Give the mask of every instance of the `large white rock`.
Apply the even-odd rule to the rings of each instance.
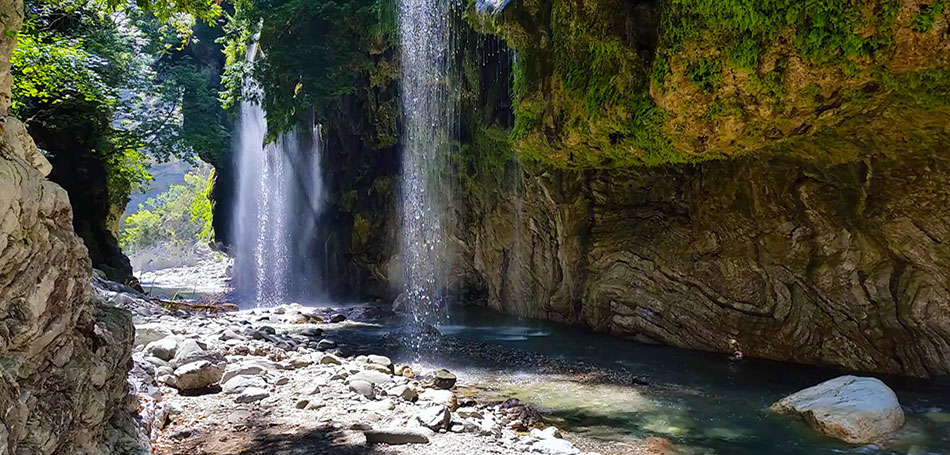
[[[191,390],[207,388],[218,383],[223,375],[225,364],[216,364],[206,360],[201,360],[186,364],[176,369],[174,373],[176,378],[175,385],[179,390]]]
[[[770,408],[770,412],[782,415],[796,416],[822,434],[855,444],[865,444],[882,442],[892,436],[904,423],[904,415],[895,393],[880,380],[873,378],[850,376],[842,376],[800,391],[773,404]]]

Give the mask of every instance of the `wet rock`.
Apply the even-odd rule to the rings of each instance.
[[[374,399],[375,397],[373,384],[367,381],[366,380],[355,380],[351,380],[349,384],[349,390],[361,395],[369,399]]]
[[[194,362],[188,363],[180,367],[175,370],[175,382],[174,386],[181,390],[195,390],[207,388],[218,383],[222,376],[224,371],[224,364],[216,364],[206,360],[201,360]]]
[[[414,428],[382,428],[363,432],[366,439],[367,444],[390,444],[394,445],[409,444],[423,444],[428,443],[430,434],[422,429]]]
[[[331,354],[324,354],[320,360],[320,364],[325,365],[342,365],[342,361],[337,357]]]
[[[321,339],[317,344],[316,349],[322,351],[326,351],[337,347],[337,343],[330,339]]]
[[[345,315],[337,313],[338,314],[333,314],[328,317],[327,321],[330,323],[339,323],[344,321],[347,319]]]
[[[773,404],[769,409],[773,413],[798,417],[818,432],[850,443],[861,444],[879,443],[888,439],[904,425],[904,415],[897,398],[893,391],[878,379],[864,377],[842,376],[800,391]]]
[[[445,390],[450,389],[455,386],[457,379],[455,375],[444,369],[439,369],[434,375],[433,382],[433,386],[438,389],[443,389]]]
[[[320,338],[323,334],[323,330],[316,328],[308,328],[301,331],[301,335],[310,338]]]

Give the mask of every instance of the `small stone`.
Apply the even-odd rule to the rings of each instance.
[[[305,409],[310,403],[310,401],[306,399],[303,399],[296,402],[295,407],[298,409]]]
[[[234,394],[241,393],[248,388],[253,387],[264,389],[268,386],[266,382],[261,376],[248,376],[242,375],[240,376],[236,376],[223,383],[222,388],[222,392],[229,394]]]
[[[331,354],[324,354],[320,360],[320,364],[327,365],[342,365],[342,361],[337,357]]]
[[[429,442],[429,434],[422,429],[412,428],[386,428],[366,431],[363,432],[367,444],[389,444],[393,445],[406,444],[415,444],[420,443],[424,444]]]
[[[240,340],[240,338],[236,333],[229,329],[225,329],[221,334],[218,339],[225,341],[230,340]]]
[[[338,347],[335,341],[328,339],[321,339],[316,346],[317,350],[324,351]]]
[[[438,431],[441,429],[447,429],[451,422],[451,412],[448,407],[441,405],[436,405],[425,408],[417,414],[416,419],[422,425],[434,431]]]
[[[295,356],[288,362],[285,368],[291,370],[297,369],[304,368],[312,364],[312,359],[308,356]]]
[[[433,386],[438,389],[442,389],[445,390],[450,389],[455,386],[457,379],[455,375],[444,369],[439,369],[435,374],[433,380]]]
[[[391,383],[392,381],[392,376],[386,373],[370,370],[363,370],[351,376],[351,380],[361,380],[369,382],[375,385]]]
[[[476,408],[472,407],[461,407],[455,412],[462,418],[483,419],[483,413]]]
[[[151,355],[166,362],[171,360],[175,357],[178,347],[178,342],[172,335],[152,342],[146,346],[145,351]]]
[[[344,321],[347,319],[345,315],[337,313],[332,315],[328,318],[328,322],[333,323],[339,323]]]
[[[579,454],[580,450],[575,447],[569,442],[562,439],[550,438],[536,441],[531,447],[532,451],[547,455],[572,455]]]
[[[375,364],[366,364],[364,367],[365,370],[370,371],[375,371],[389,375],[393,374],[392,373],[392,369],[381,365]]]
[[[428,401],[444,405],[454,410],[458,408],[457,398],[453,392],[449,390],[440,390],[426,389],[418,395],[420,401]]]
[[[414,378],[415,376],[411,368],[407,365],[401,364],[396,367],[394,371],[395,375],[404,377],[409,378]]]
[[[367,358],[367,362],[374,365],[378,365],[386,368],[391,375],[394,371],[393,363],[389,357],[378,355],[368,355]]]
[[[535,428],[530,431],[529,435],[537,439],[543,439],[560,438],[561,435],[557,427],[551,426],[544,429]]]
[[[259,401],[270,396],[269,392],[261,388],[255,387],[248,387],[235,398],[235,403],[249,403]]]
[[[411,388],[405,385],[400,385],[387,390],[387,395],[397,397],[409,402],[416,400],[418,396],[417,392]]]
[[[323,330],[316,328],[307,328],[301,331],[301,335],[310,338],[320,338],[323,334]]]
[[[373,384],[367,381],[363,380],[351,380],[349,386],[349,390],[359,394],[369,399],[375,398]]]

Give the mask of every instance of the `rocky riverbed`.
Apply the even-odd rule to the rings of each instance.
[[[407,334],[403,328],[376,338],[365,338],[365,333],[381,334],[380,327],[367,321],[387,315],[385,309],[359,307],[339,310],[292,305],[221,314],[192,313],[166,310],[132,293],[99,289],[107,301],[133,311],[136,328],[134,367],[129,377],[138,400],[144,438],[151,440],[155,454],[454,454],[661,454],[674,450],[668,441],[652,437],[637,446],[605,444],[547,426],[537,411],[515,399],[482,398],[476,389],[460,381],[454,374],[422,360],[405,366],[371,350],[381,349]]]

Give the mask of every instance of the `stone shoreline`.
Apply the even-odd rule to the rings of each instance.
[[[579,449],[595,450],[597,444],[546,426],[530,407],[515,400],[491,403],[456,395],[454,374],[395,364],[383,355],[347,355],[365,348],[340,344],[323,336],[324,329],[351,323],[341,314],[294,305],[215,315],[168,311],[128,293],[102,291],[110,301],[133,312],[136,325],[134,367],[129,376],[139,400],[143,431],[152,442],[154,454],[391,454],[597,454]],[[639,446],[621,453],[665,453]]]

